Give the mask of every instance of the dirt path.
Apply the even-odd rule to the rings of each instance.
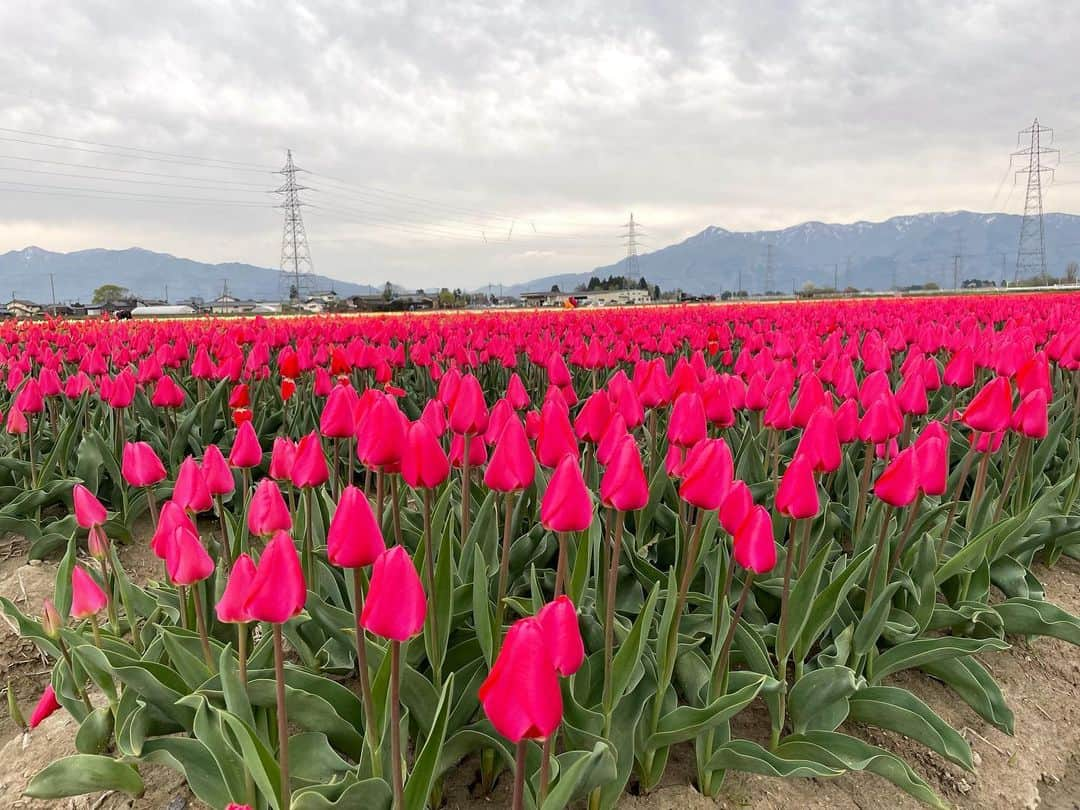
[[[1054,639],[1014,640],[1011,650],[982,659],[998,680],[1015,715],[1016,737],[1009,737],[988,725],[942,685],[917,673],[906,673],[893,681],[915,692],[970,741],[976,754],[975,772],[969,774],[924,748],[894,734],[867,729],[844,729],[903,756],[951,806],[964,810],[1066,810],[1080,806],[1080,649]],[[718,808],[760,808],[764,810],[912,810],[921,806],[880,778],[870,775],[848,775],[832,780],[781,780],[730,773],[721,800],[707,800],[692,789],[693,755],[688,747],[674,752],[663,786],[648,796],[627,795],[620,803],[620,810],[714,810]],[[63,712],[57,712],[30,735],[22,735],[4,711],[0,711],[0,808],[34,810],[57,807],[79,810],[205,810],[186,789],[180,776],[163,767],[143,767],[147,794],[137,801],[118,795],[52,802],[27,800],[20,795],[30,777],[48,762],[74,752],[75,723]],[[21,642],[6,623],[0,622],[0,682],[8,682],[27,716],[48,679],[48,669],[30,642]],[[23,564],[24,554],[0,558],[0,593],[29,613],[38,614],[42,599],[53,592],[56,564]],[[1047,598],[1074,614],[1080,614],[1080,564],[1064,557],[1053,569],[1037,566],[1034,572],[1046,588]],[[483,798],[468,795],[476,763],[466,762],[449,781],[446,807],[456,810],[505,807],[508,802],[505,779],[492,796]],[[145,544],[123,548],[121,555],[128,570],[144,581],[160,569]],[[752,713],[741,719],[747,734],[762,723]]]

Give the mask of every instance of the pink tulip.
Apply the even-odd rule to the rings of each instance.
[[[915,447],[908,447],[899,453],[886,467],[875,482],[873,489],[875,496],[894,507],[901,507],[910,505],[917,497],[920,479]]]
[[[479,697],[485,713],[496,730],[514,744],[525,739],[544,740],[553,733],[562,720],[562,698],[556,670],[549,651],[549,641],[539,620],[535,618],[526,618],[518,621],[510,628],[492,670],[479,689]]]
[[[543,527],[556,532],[568,532],[583,531],[591,525],[593,516],[593,504],[576,458],[568,455],[560,461],[551,478],[542,499],[540,519]]]
[[[291,472],[291,478],[293,485],[300,488],[321,486],[329,479],[329,472],[319,436],[313,431],[302,438],[297,448],[296,457]]]
[[[259,482],[249,504],[247,522],[249,531],[256,536],[268,536],[280,531],[289,532],[292,527],[292,519],[287,505],[276,482],[268,477]]]
[[[126,482],[132,487],[143,488],[153,486],[166,478],[166,471],[159,457],[150,445],[145,442],[126,442],[122,452],[122,474]]]
[[[490,489],[500,492],[511,492],[525,489],[533,483],[535,476],[535,461],[522,423],[516,415],[510,415],[496,443],[484,476],[484,483]]]
[[[820,511],[820,500],[811,462],[804,456],[797,454],[788,467],[780,481],[776,496],[776,505],[779,512],[795,520],[805,519],[815,517]]]
[[[108,598],[105,593],[97,583],[79,564],[72,569],[72,585],[70,615],[77,619],[85,619],[95,615],[107,606]]]
[[[422,584],[411,559],[403,547],[394,546],[381,554],[375,561],[370,585],[360,619],[360,625],[377,636],[400,642],[405,641],[419,633],[423,628],[427,610],[427,601]]]
[[[207,488],[212,496],[219,496],[233,492],[235,488],[233,474],[228,463],[219,449],[216,445],[210,444],[205,450],[201,468]]]
[[[448,478],[450,470],[449,460],[436,436],[424,422],[419,420],[410,425],[405,435],[404,450],[401,460],[401,474],[408,485],[414,489],[429,489],[439,486]]]
[[[166,550],[166,568],[172,582],[181,586],[189,586],[208,578],[214,569],[214,563],[204,547],[198,535],[182,524],[176,528]]]
[[[734,465],[730,449],[722,439],[704,439],[692,448],[687,455],[681,469],[682,479],[679,489],[679,495],[681,499],[702,509],[710,511],[718,509],[723,501],[732,482]]]
[[[212,508],[213,501],[200,468],[192,456],[187,456],[180,466],[172,496],[173,501],[187,511],[194,513],[206,511]]]
[[[260,558],[242,609],[252,620],[281,624],[300,613],[306,602],[306,589],[303,573],[293,540],[288,533],[282,531],[275,534],[265,548]]]
[[[33,729],[37,727],[47,718],[62,707],[58,702],[52,685],[48,684],[45,688],[29,719],[28,724],[29,728]]]
[[[649,500],[649,490],[639,450],[633,438],[628,433],[623,439],[607,467],[601,480],[600,490],[601,502],[605,505],[624,512],[645,508]]]
[[[105,508],[95,496],[83,484],[76,484],[72,491],[76,521],[80,527],[85,528],[104,524],[107,518],[107,514]]]
[[[344,488],[330,523],[327,535],[327,556],[330,563],[342,568],[361,568],[373,564],[385,548],[385,541],[363,490],[351,485]]]
[[[258,438],[250,421],[245,421],[239,425],[236,434],[229,456],[229,462],[233,467],[244,468],[252,468],[258,466],[262,461],[262,450]]]
[[[734,535],[733,547],[736,562],[744,568],[757,574],[769,573],[776,565],[776,551],[771,520],[767,509],[757,504],[750,511]]]
[[[580,631],[576,609],[572,601],[564,594],[547,604],[537,613],[536,618],[541,627],[553,667],[560,676],[568,677],[574,674],[583,663],[585,654],[583,641]]]
[[[246,623],[253,620],[245,605],[256,571],[255,564],[247,554],[241,554],[234,562],[224,590],[216,606],[215,611],[219,621],[227,623]]]

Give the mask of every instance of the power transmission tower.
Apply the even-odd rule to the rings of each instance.
[[[851,287],[852,281],[852,258],[849,254],[846,258],[844,278],[845,278],[845,287]]]
[[[309,188],[297,184],[296,173],[303,170],[294,165],[290,148],[287,152],[287,159],[284,168],[277,173],[284,176],[284,183],[274,191],[284,197],[280,206],[285,212],[280,263],[282,288],[289,293],[290,298],[302,299],[304,292],[310,292],[313,287],[313,266],[301,212],[302,203],[299,192]]]
[[[1024,212],[1020,232],[1016,267],[1014,275],[1014,285],[1022,276],[1026,278],[1034,274],[1044,281],[1047,277],[1043,215],[1042,178],[1043,172],[1049,172],[1052,181],[1054,168],[1043,165],[1043,155],[1060,154],[1059,150],[1041,145],[1043,134],[1050,134],[1049,142],[1053,142],[1053,129],[1041,126],[1036,117],[1031,127],[1018,132],[1018,147],[1026,136],[1031,140],[1028,146],[1013,153],[1010,158],[1023,157],[1028,158],[1028,165],[1015,171],[1014,179],[1021,174],[1027,174],[1027,189]]]
[[[623,225],[624,231],[622,238],[626,244],[627,252],[625,263],[624,277],[633,285],[637,283],[640,273],[638,250],[638,238],[641,232],[639,224],[635,220],[634,215],[631,211],[629,221]]]
[[[764,271],[764,293],[768,294],[774,290],[775,286],[773,258],[773,243],[768,243],[766,247],[766,259]]]

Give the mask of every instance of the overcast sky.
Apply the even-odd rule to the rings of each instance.
[[[620,226],[633,210],[654,250],[715,224],[733,230],[780,228],[811,219],[842,222],[932,210],[1022,210],[1023,191],[1007,172],[1017,132],[1036,116],[1054,129],[1063,159],[1046,210],[1080,210],[1080,16],[1059,2],[884,2],[492,2],[146,2],[142,0],[60,0],[0,4],[0,76],[0,251],[34,244],[52,250],[139,246],[205,261],[239,261],[278,266],[282,212],[270,207],[287,147],[306,170],[305,219],[316,270],[346,280],[423,287],[507,282],[608,264],[624,254]]]

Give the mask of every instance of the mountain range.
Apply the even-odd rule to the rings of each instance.
[[[198,297],[209,300],[221,295],[227,280],[229,293],[239,298],[276,299],[282,295],[279,270],[240,263],[208,264],[136,247],[123,250],[92,249],[65,253],[50,252],[35,246],[0,254],[0,299],[7,300],[8,296],[45,303],[53,301],[53,286],[57,302],[78,300],[89,303],[95,288],[103,284],[116,284],[144,297],[163,298],[174,301]],[[317,274],[312,280],[313,290],[335,290],[339,295],[368,294],[376,291],[371,286],[341,281]]]
[[[1013,279],[1021,217],[1016,215],[959,211],[897,216],[884,221],[841,224],[810,222],[779,230],[736,232],[712,225],[684,241],[638,256],[638,274],[664,290],[680,289],[689,294],[714,294],[742,289],[752,293],[764,292],[768,265],[773,269],[771,289],[789,292],[806,284],[880,290],[932,282],[951,288],[955,272],[960,281],[973,278],[997,281]],[[94,249],[60,253],[29,247],[0,255],[0,301],[10,296],[45,303],[55,297],[57,301],[90,300],[95,287],[107,283],[120,285],[141,296],[179,300],[195,297],[211,300],[221,294],[227,279],[229,293],[242,298],[277,299],[282,293],[279,270],[240,263],[208,264],[136,247],[123,250]],[[1068,262],[1080,260],[1080,216],[1052,212],[1044,216],[1047,269],[1051,275],[1063,276]],[[585,272],[549,276],[504,288],[509,294],[549,290],[554,285],[567,292],[594,276],[625,275],[626,259]],[[382,292],[373,287],[315,275],[312,287],[348,295]]]
[[[956,211],[897,216],[881,222],[861,221],[849,224],[806,223],[779,230],[737,232],[711,226],[681,242],[638,256],[638,275],[666,290],[678,289],[697,295],[742,289],[754,293],[763,292],[771,252],[772,289],[788,292],[807,284],[881,290],[930,282],[952,288],[955,270],[960,279],[1013,280],[1021,220],[1018,215]],[[1080,261],[1080,216],[1052,212],[1044,216],[1047,273],[1061,277],[1070,261]],[[628,261],[624,260],[588,272],[544,277],[511,287],[510,292],[548,291],[554,284],[569,292],[593,276],[626,275]]]

